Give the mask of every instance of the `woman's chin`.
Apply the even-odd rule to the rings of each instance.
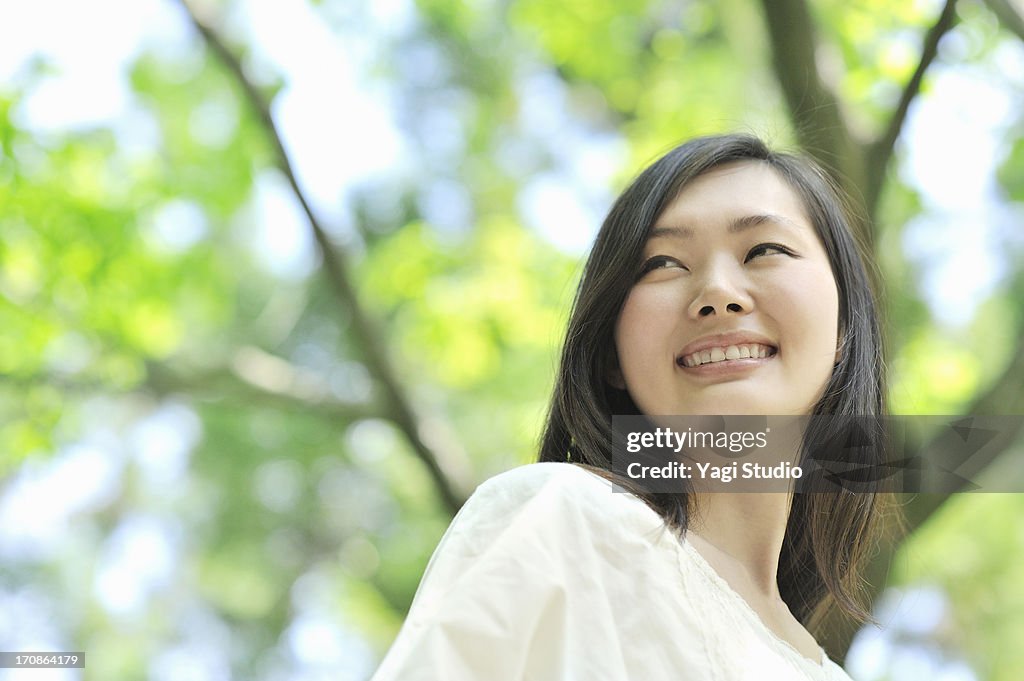
[[[777,407],[773,409],[771,405],[762,401],[724,400],[716,401],[709,404],[705,403],[683,407],[683,410],[678,412],[679,415],[709,416],[720,415],[753,416],[778,414]]]

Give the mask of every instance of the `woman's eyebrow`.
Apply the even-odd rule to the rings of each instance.
[[[728,228],[729,233],[738,233],[760,225],[769,223],[791,228],[799,228],[800,224],[787,217],[776,214],[766,213],[768,214],[756,214],[740,217],[731,221]]]
[[[799,228],[800,224],[782,215],[768,213],[747,215],[730,220],[727,230],[730,234],[739,233],[764,224],[775,224],[790,228]],[[672,226],[670,227],[654,227],[649,234],[649,239],[667,238],[686,239],[694,236],[694,229],[683,226]]]
[[[690,238],[694,234],[693,230],[687,227],[653,227],[648,237],[649,240],[661,238]]]

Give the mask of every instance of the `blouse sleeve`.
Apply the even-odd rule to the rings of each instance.
[[[600,555],[617,542],[607,537],[596,541],[590,530],[595,501],[585,496],[612,493],[602,480],[569,464],[528,465],[497,477],[481,485],[453,521],[431,559],[404,625],[372,681],[430,681],[624,678],[615,671],[624,667],[615,644],[596,651],[593,643],[616,635],[599,575],[608,556]]]

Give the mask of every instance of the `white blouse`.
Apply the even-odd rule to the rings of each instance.
[[[748,604],[711,567],[692,546],[667,529],[661,517],[635,496],[612,490],[611,482],[572,464],[543,463],[524,466],[492,478],[480,486],[458,514],[433,555],[401,631],[372,681],[520,681],[673,681],[810,679],[816,681],[850,680],[848,675],[822,652],[820,663],[809,659],[771,632]]]

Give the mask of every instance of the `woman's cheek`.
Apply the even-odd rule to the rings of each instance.
[[[672,336],[686,310],[678,290],[666,285],[642,285],[635,288],[628,297],[619,316],[616,333],[616,345],[623,374],[627,382],[642,380],[641,374],[674,352],[672,345]]]

